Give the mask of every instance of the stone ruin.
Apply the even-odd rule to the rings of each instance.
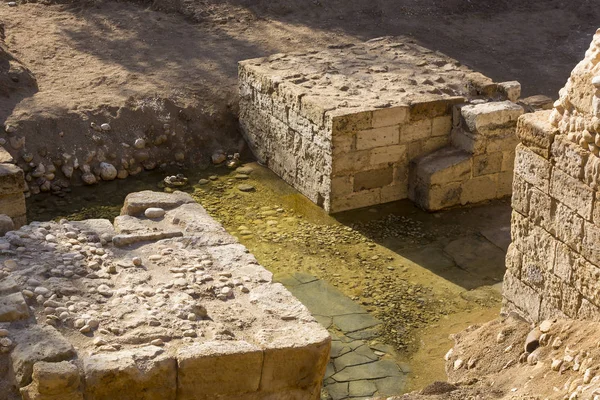
[[[409,198],[425,209],[434,210],[508,196],[511,192],[515,146],[518,142],[514,132],[517,120],[524,111],[516,102],[520,95],[520,84],[516,82],[495,83],[490,79],[461,65],[456,60],[413,44],[396,42],[384,38],[357,45],[345,45],[318,52],[283,54],[243,61],[239,63],[240,122],[247,141],[258,159],[311,200],[329,212],[336,212]]]
[[[600,276],[600,123],[600,30],[598,30],[584,59],[576,66],[551,111],[543,111],[522,116],[518,121],[517,135],[521,141],[516,151],[512,205],[512,243],[509,248],[506,261],[507,269],[504,281],[505,311],[516,311],[532,322],[552,317],[591,320],[600,320],[600,294],[598,283]]]
[[[218,224],[187,194],[180,192],[169,194],[146,191],[128,195],[120,217],[112,224],[107,220],[89,220],[78,222],[35,222],[0,237],[0,398],[40,400],[151,400],[266,399],[317,400],[328,360],[331,340],[329,334],[283,286],[272,282],[272,274],[259,265],[256,259]]]

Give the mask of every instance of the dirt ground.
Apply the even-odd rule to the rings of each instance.
[[[591,0],[550,0],[523,2],[515,0],[452,0],[448,1],[388,0],[320,0],[302,1],[280,0],[190,0],[184,1],[158,0],[154,2],[72,1],[62,4],[20,4],[16,7],[1,6],[0,21],[4,24],[7,49],[37,78],[38,92],[0,98],[0,121],[5,121],[12,113],[17,119],[41,113],[52,115],[83,112],[107,106],[120,106],[130,98],[169,97],[184,105],[197,105],[202,112],[214,117],[211,128],[235,129],[236,89],[237,61],[273,53],[318,48],[340,42],[355,42],[385,35],[406,37],[432,49],[441,51],[497,80],[520,80],[524,95],[543,94],[555,96],[573,66],[581,57],[595,30],[600,11]]]

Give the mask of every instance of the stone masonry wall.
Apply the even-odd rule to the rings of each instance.
[[[600,29],[596,34],[584,60],[577,65],[555,104],[553,110],[524,115],[519,120],[517,134],[522,143],[517,147],[515,163],[512,205],[512,243],[509,248],[506,261],[507,270],[504,282],[505,311],[515,310],[531,321],[537,321],[551,317],[586,319],[600,319],[600,163]]]
[[[507,194],[506,190],[498,190],[498,186],[510,187],[511,171],[499,169],[504,165],[511,165],[516,140],[508,140],[506,148],[498,148],[488,158],[485,141],[473,139],[485,137],[477,130],[495,123],[494,129],[507,128],[491,119],[472,127],[462,124],[461,112],[456,119],[454,113],[457,106],[473,107],[477,118],[486,113],[476,113],[481,103],[509,101],[519,115],[524,111],[514,103],[521,93],[518,81],[499,84],[445,56],[411,44],[396,43],[386,39],[379,39],[362,44],[330,48],[324,51],[298,54],[279,54],[266,58],[242,61],[239,66],[240,106],[240,124],[251,148],[259,160],[310,199],[331,213],[409,198],[410,162],[449,146],[460,149],[472,138],[479,148],[465,150],[471,166],[473,156],[481,172],[504,172],[510,179],[493,179],[489,190],[480,190],[477,201],[499,197],[498,193]],[[436,209],[457,204],[436,205],[419,199],[427,197],[431,184],[417,190],[423,195],[410,196],[426,209]],[[451,133],[457,129],[467,133],[463,141],[453,140]],[[510,135],[514,138],[516,119],[513,115]],[[487,112],[486,117],[497,115]],[[472,119],[479,122],[486,118]]]

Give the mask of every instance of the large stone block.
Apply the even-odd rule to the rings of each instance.
[[[503,290],[503,296],[517,307],[523,317],[530,321],[535,322],[539,320],[541,301],[541,295],[536,291],[526,285],[509,272],[507,272],[504,277]]]
[[[552,215],[552,197],[536,188],[532,187],[529,192],[530,199],[529,202],[529,217],[533,224],[541,227],[550,232],[554,232],[554,224],[555,222]]]
[[[75,351],[73,347],[54,327],[50,326],[31,325],[14,333],[13,337],[16,344],[10,356],[10,373],[15,385],[19,388],[29,384],[32,380],[33,367],[35,363],[40,361],[55,362],[65,361],[69,360],[75,356]]]
[[[517,247],[514,243],[511,243],[508,248],[506,256],[506,269],[513,275],[519,280],[521,276],[521,270],[523,262],[523,254]]]
[[[171,209],[179,206],[183,204],[195,203],[195,200],[187,193],[177,191],[170,193],[172,194],[147,190],[130,194],[126,198],[124,204],[121,210],[121,215],[137,216],[143,214],[146,209],[152,207],[157,207],[165,209]]]
[[[561,295],[562,295],[561,308],[562,312],[570,318],[574,319],[576,317],[582,301],[582,295],[572,285],[563,283]]]
[[[592,212],[594,201],[594,193],[587,185],[560,170],[555,168],[552,173],[550,191],[550,195],[566,205],[583,217],[588,220],[592,220]]]
[[[110,400],[114,399],[127,400],[175,400],[177,389],[177,371],[176,362],[174,358],[165,354],[162,348],[154,346],[147,346],[138,349],[126,350],[115,353],[94,355],[84,358],[85,390],[85,398],[91,400]]]
[[[579,260],[579,262],[574,266],[572,271],[573,285],[582,295],[596,306],[600,305],[600,268],[593,264],[585,260]]]
[[[352,193],[352,194],[342,198],[336,198],[331,201],[331,212],[338,212],[365,207],[377,204],[381,204],[381,188],[376,188],[374,189],[366,190]]]
[[[515,165],[514,169],[516,174],[520,175],[524,180],[546,193],[549,193],[550,183],[551,162],[536,154],[526,147],[522,145],[518,145],[516,148],[515,159]]]
[[[399,143],[399,126],[391,126],[393,127],[372,128],[374,129],[364,130],[357,132],[356,145],[357,150],[371,149],[373,148],[394,145]]]
[[[541,112],[523,114],[519,119],[517,125],[516,134],[523,144],[537,154],[547,159],[550,157],[550,149],[553,143],[558,130],[551,125],[548,121],[549,119],[550,111],[539,111]]]
[[[400,143],[407,143],[428,138],[432,136],[432,121],[429,119],[425,119],[416,121],[400,126]]]
[[[475,177],[466,181],[462,185],[461,204],[477,203],[479,202],[496,198],[497,188],[497,176],[491,175],[485,175],[483,176]]]
[[[22,216],[26,214],[26,205],[25,200],[24,193],[20,192],[0,196],[0,213],[4,214],[14,219]],[[15,220],[15,225],[21,226],[16,222]]]
[[[11,322],[29,318],[30,314],[29,309],[22,294],[20,292],[16,293],[10,294],[4,296],[0,296],[0,322]]]
[[[61,362],[38,362],[34,364],[31,384],[21,389],[21,394],[24,400],[83,400],[83,392],[80,386],[80,376],[77,366],[67,361]]]
[[[206,400],[230,396],[240,396],[254,392],[259,389],[261,381],[264,356],[263,352],[260,348],[243,341],[216,341],[197,344],[180,349],[177,355],[177,400]]]
[[[397,106],[395,107],[387,108],[375,110],[372,113],[372,127],[375,128],[398,125],[401,125],[407,123],[409,119],[409,114],[410,108],[407,106]]]
[[[461,182],[465,181],[471,177],[472,162],[470,154],[458,149],[451,147],[446,147],[416,160],[411,163],[411,174],[415,174],[415,179],[423,182],[427,185],[441,185],[453,182]]]
[[[408,161],[407,159],[408,149],[406,145],[394,145],[378,148],[372,149],[370,152],[370,165],[375,166],[391,163],[396,164],[402,164],[406,165]]]
[[[580,258],[579,254],[574,251],[564,244],[559,242],[556,249],[555,262],[553,270],[553,273],[560,278],[567,284],[571,284],[572,282],[573,269],[577,268]]]
[[[461,114],[465,124],[468,128],[470,132],[487,136],[503,134],[514,130],[518,119],[524,112],[522,107],[509,101],[502,102],[493,102],[474,105],[468,105],[461,108]]]
[[[583,237],[581,245],[581,254],[587,259],[596,265],[600,265],[600,228],[594,224],[585,221],[583,228],[583,236],[581,232],[577,232],[579,238]]]
[[[23,170],[17,166],[11,163],[0,163],[0,196],[18,193],[23,193],[25,190],[25,182]]]
[[[487,154],[477,155],[473,157],[473,177],[497,173],[501,171],[502,167],[503,153],[501,152],[496,152]]]
[[[288,389],[299,389],[305,391],[304,399],[320,399],[320,388],[328,361],[331,342],[330,336],[326,332],[322,332],[315,337],[314,330],[301,326],[295,329],[263,330],[257,333],[258,342],[264,349],[264,358],[260,383],[260,391],[267,392],[279,392]],[[306,346],[298,347],[297,342],[304,342]]]
[[[354,175],[354,191],[359,192],[363,190],[367,190],[385,186],[393,182],[393,167],[387,167],[387,168],[371,170],[364,171],[358,172]]]
[[[512,188],[512,197],[511,204],[513,209],[524,215],[529,215],[529,201],[531,194],[532,185],[524,180],[521,176],[516,173],[515,172],[514,176]]]
[[[559,202],[553,207],[554,217],[554,228],[556,237],[573,249],[577,251],[581,251],[584,224],[584,220],[568,207]]]
[[[587,163],[590,152],[584,150],[578,145],[568,140],[563,136],[557,136],[554,141],[551,147],[551,152],[552,158],[555,164],[555,168],[557,168],[569,175],[575,179],[580,180],[584,177],[584,167]]]

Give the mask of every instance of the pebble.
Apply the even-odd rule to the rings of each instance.
[[[100,125],[100,127],[102,131],[106,131],[106,132],[111,130],[111,126],[107,123],[104,123]]]
[[[136,266],[141,266],[142,264],[142,259],[139,257],[134,257],[132,260],[133,265]]]
[[[151,208],[146,209],[144,213],[147,218],[152,219],[156,219],[164,217],[165,213],[165,209],[155,207],[151,207]]]
[[[453,369],[456,371],[460,369],[463,366],[464,362],[462,359],[457,359],[453,364]]]
[[[0,338],[5,337],[7,337],[9,333],[7,329],[4,329],[0,328]]]
[[[540,324],[539,329],[542,333],[548,333],[552,326],[552,321],[548,320],[545,320]]]
[[[241,184],[237,186],[238,190],[242,191],[243,192],[251,192],[255,191],[255,187],[251,185],[247,184]]]
[[[198,182],[198,184],[203,185],[205,185],[209,183],[210,181],[207,179],[200,179]]]
[[[0,339],[0,346],[6,347],[10,347],[12,344],[12,340],[6,337]]]
[[[104,296],[108,297],[112,296],[113,292],[107,285],[103,284],[97,287],[99,288],[96,289],[98,293]]]
[[[134,143],[134,147],[138,149],[144,149],[146,144],[145,140],[141,138],[137,138]]]
[[[151,341],[150,344],[155,346],[159,346],[159,347],[164,345],[164,343],[162,339],[155,339]]]

